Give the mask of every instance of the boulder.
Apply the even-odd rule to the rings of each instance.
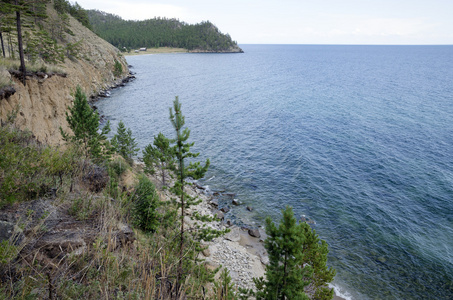
[[[213,213],[217,215],[217,219],[218,218],[221,220],[225,219],[223,218],[225,217],[223,212],[219,210],[218,210]]]
[[[268,255],[259,254],[261,255],[259,255],[261,263],[264,265],[268,265],[269,263],[269,259]]]
[[[254,209],[250,206],[248,206],[246,208],[248,211],[252,211]]]
[[[222,212],[227,213],[231,210],[227,207],[224,207],[220,209]]]
[[[258,229],[249,229],[248,231],[249,235],[253,237],[260,238],[261,235]]]
[[[209,257],[211,254],[209,248],[207,248],[203,250],[202,253],[205,257]]]
[[[218,204],[218,199],[213,199],[210,201],[210,205],[215,206],[213,207],[218,207],[219,203]]]
[[[232,202],[232,204],[237,206],[241,204],[240,203],[238,199],[233,199]]]

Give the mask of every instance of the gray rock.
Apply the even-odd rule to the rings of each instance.
[[[223,212],[219,210],[217,210],[214,214],[218,215],[217,216],[217,218],[219,218],[221,220],[225,219],[223,218],[225,217]]]
[[[252,207],[248,206],[245,208],[249,211],[252,211],[254,209]]]
[[[230,211],[231,210],[227,207],[224,207],[220,209],[222,212],[226,213]]]
[[[259,255],[261,263],[264,265],[268,265],[269,263],[269,257],[266,255],[259,254],[261,255]]]
[[[213,207],[218,207],[219,203],[218,204],[218,199],[213,199],[210,201],[210,205],[215,206]]]
[[[249,229],[248,231],[249,235],[253,237],[260,238],[261,234],[260,236],[260,233],[258,229]]]
[[[11,237],[14,231],[14,224],[10,223],[11,222],[0,221],[0,241],[7,240]]]
[[[203,250],[202,253],[205,257],[209,257],[211,254],[209,248],[207,248]]]
[[[241,204],[240,203],[238,199],[233,199],[232,202],[232,204],[237,206]]]
[[[224,236],[225,239],[234,242],[239,242],[240,240],[240,236],[239,231],[238,229],[234,229],[228,233]]]
[[[4,221],[0,221],[0,242],[5,240],[9,240],[15,244],[17,244],[16,245],[20,243],[24,237],[22,230],[19,227],[12,223]]]

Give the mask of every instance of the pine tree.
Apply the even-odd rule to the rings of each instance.
[[[134,207],[133,211],[134,221],[135,225],[146,232],[155,232],[159,226],[160,222],[159,218],[161,217],[158,211],[159,203],[159,197],[152,182],[145,176],[139,176],[139,182],[136,188],[134,198]]]
[[[143,161],[145,164],[145,172],[151,174],[155,174],[154,165],[156,165],[160,171],[162,179],[162,183],[165,187],[166,183],[165,180],[166,170],[172,169],[174,164],[174,148],[170,147],[170,140],[161,133],[159,133],[157,137],[155,135],[153,144],[148,144],[143,152]]]
[[[230,275],[228,269],[224,268],[220,274],[219,281],[214,282],[214,299],[217,300],[234,300],[236,299],[235,290],[234,284],[231,282],[232,280]]]
[[[175,97],[173,108],[174,108],[174,115],[171,107],[170,110],[170,120],[176,132],[174,151],[177,161],[177,165],[176,172],[178,180],[175,183],[173,190],[180,198],[181,215],[180,218],[180,245],[179,262],[177,278],[177,285],[176,289],[179,296],[179,290],[183,273],[184,253],[184,219],[185,211],[190,205],[194,203],[194,199],[184,192],[185,179],[189,177],[196,179],[202,178],[208,169],[210,162],[208,158],[204,166],[201,166],[200,162],[190,163],[189,166],[185,166],[185,158],[196,158],[200,153],[191,153],[190,149],[195,143],[187,143],[191,131],[187,128],[183,128],[185,124],[185,117],[182,115],[181,108],[178,97]]]
[[[266,218],[266,232],[268,237],[265,241],[265,247],[269,255],[269,264],[266,268],[265,278],[255,279],[257,290],[257,299],[309,299],[308,294],[313,299],[332,299],[333,295],[333,290],[327,287],[327,283],[331,282],[335,274],[335,270],[327,268],[326,264],[328,251],[326,242],[321,240],[306,222],[297,224],[292,208],[287,206],[283,213],[283,217],[278,227],[272,222],[270,218]]]
[[[99,115],[89,105],[86,96],[82,91],[81,87],[77,86],[74,96],[74,102],[72,107],[68,107],[70,113],[66,112],[66,119],[74,135],[72,136],[65,132],[64,132],[60,126],[60,131],[64,140],[72,142],[81,145],[86,157],[90,157],[96,159],[102,159],[107,157],[110,151],[110,147],[106,139],[106,135],[110,130],[109,122],[106,124],[100,133],[98,132],[99,126]]]
[[[305,240],[303,248],[303,252],[305,257],[305,262],[312,266],[313,270],[313,276],[309,285],[306,289],[306,292],[311,295],[313,299],[324,300],[332,299],[334,291],[326,285],[331,282],[334,278],[336,271],[331,268],[329,269],[326,264],[327,263],[328,247],[327,243],[323,240],[320,240],[315,230],[310,227],[310,225],[305,222],[301,224],[303,234],[301,235],[305,236]]]
[[[266,268],[264,288],[257,292],[257,299],[309,299],[304,292],[304,288],[310,283],[305,279],[311,278],[312,270],[311,266],[304,266],[304,255],[302,251],[305,240],[301,234],[301,227],[297,224],[291,207],[287,207],[283,212],[283,217],[281,222],[278,227],[273,223],[269,217],[266,220],[266,233],[268,237],[265,241],[265,247],[269,256],[269,264]]]
[[[111,141],[114,150],[130,163],[134,162],[133,161],[132,157],[138,153],[139,149],[137,146],[138,144],[132,136],[132,132],[130,128],[126,128],[123,122],[120,121],[117,128],[117,134],[115,134]]]

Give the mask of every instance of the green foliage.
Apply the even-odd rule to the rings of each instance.
[[[311,228],[310,225],[304,222],[305,223],[300,224],[302,228],[302,235],[305,236],[305,240],[303,248],[303,252],[305,257],[305,262],[312,266],[313,270],[313,275],[307,290],[315,292],[312,296],[313,299],[324,300],[333,299],[334,289],[328,288],[327,284],[333,280],[336,273],[335,269],[327,267],[327,263],[328,247],[327,243],[319,238],[314,229]]]
[[[117,132],[112,139],[111,142],[114,150],[121,155],[124,159],[130,163],[134,162],[133,161],[132,157],[137,154],[139,150],[137,147],[137,142],[135,142],[135,138],[132,137],[132,133],[131,129],[127,129],[122,121],[120,121],[117,128]]]
[[[39,58],[48,63],[56,64],[60,62],[64,62],[64,48],[57,44],[56,40],[52,39],[49,33],[46,30],[43,29],[39,30],[35,30],[32,32],[28,31],[24,32],[24,45],[25,43],[24,53],[27,57],[29,61],[33,63]]]
[[[190,149],[195,143],[187,143],[191,131],[187,128],[183,128],[185,124],[185,117],[182,115],[181,108],[178,97],[176,96],[173,104],[174,112],[170,107],[170,120],[175,130],[176,136],[174,140],[176,144],[174,147],[174,152],[177,162],[176,172],[178,180],[175,183],[175,185],[172,189],[175,194],[180,197],[180,205],[181,209],[180,222],[180,243],[179,247],[180,253],[179,258],[180,260],[178,270],[177,284],[176,284],[178,291],[183,275],[183,266],[185,262],[184,255],[184,242],[185,238],[184,223],[184,216],[187,208],[193,203],[195,199],[191,197],[186,193],[184,191],[185,180],[188,176],[192,176],[195,180],[201,178],[207,170],[209,166],[209,158],[203,167],[198,163],[191,163],[186,168],[185,163],[186,158],[196,158],[200,153],[191,153]]]
[[[26,201],[46,194],[49,190],[51,186],[62,185],[64,179],[71,176],[77,165],[77,157],[75,153],[71,148],[64,151],[46,147],[39,146],[30,132],[17,130],[9,126],[0,127],[0,207],[20,201]]]
[[[109,122],[100,133],[98,132],[99,126],[99,118],[98,113],[93,110],[89,105],[86,96],[82,91],[81,87],[77,86],[74,96],[74,100],[73,107],[68,108],[70,113],[66,112],[66,119],[74,135],[72,136],[65,132],[64,132],[60,126],[60,131],[64,140],[82,146],[85,156],[97,160],[102,160],[109,157],[110,152],[110,145],[106,139],[106,135],[110,130]]]
[[[76,19],[83,25],[91,30],[92,28],[89,20],[87,11],[84,9],[76,2],[73,4],[66,0],[54,0],[54,6],[55,10],[61,14],[69,13],[71,15]]]
[[[118,60],[115,59],[114,68],[113,73],[115,77],[120,77],[123,71],[123,68],[121,64]]]
[[[228,269],[224,268],[220,274],[219,281],[214,282],[214,299],[217,300],[232,300],[236,299],[235,294],[235,288],[231,280]]]
[[[194,146],[194,142],[190,143],[186,143],[190,135],[190,130],[187,128],[183,128],[185,124],[185,118],[182,114],[181,109],[181,105],[179,101],[178,97],[175,97],[174,104],[174,115],[171,107],[170,110],[170,120],[175,130],[176,134],[174,152],[178,162],[177,169],[177,175],[179,180],[183,184],[184,179],[190,177],[194,179],[199,179],[203,177],[209,167],[210,163],[209,159],[207,159],[205,165],[201,166],[200,162],[190,162],[189,166],[185,166],[185,158],[195,158],[199,156],[199,153],[194,153],[190,152],[190,147]]]
[[[119,158],[112,160],[109,164],[110,168],[111,168],[115,175],[115,176],[119,178],[124,172],[130,168],[131,167],[127,164],[129,163],[124,162],[124,160],[120,158]]]
[[[160,200],[153,184],[145,175],[139,177],[139,182],[136,188],[134,202],[135,202],[134,213],[133,211],[135,225],[146,232],[155,232],[159,225],[160,214],[158,213],[158,209]]]
[[[64,51],[66,52],[66,56],[71,59],[75,59],[79,58],[79,52],[80,54],[82,40],[78,40],[80,41],[73,43],[68,42],[65,46]]]
[[[95,10],[89,10],[88,13],[94,32],[115,46],[120,49],[128,48],[153,47],[171,47],[184,48],[190,50],[198,49],[206,51],[218,51],[227,50],[233,47],[237,47],[237,43],[227,34],[223,34],[209,21],[193,25],[185,23],[175,19],[157,18],[140,21],[127,21],[122,19],[118,16]]]
[[[0,267],[8,263],[17,256],[18,252],[18,250],[16,246],[11,244],[8,240],[4,240],[0,242]]]
[[[70,207],[68,212],[77,219],[82,221],[85,220],[89,219],[92,214],[94,210],[94,208],[92,204],[92,198],[88,196],[84,197],[80,197],[73,200],[71,207]]]
[[[143,152],[143,161],[145,164],[144,172],[150,174],[155,174],[154,165],[156,165],[160,171],[163,185],[166,186],[165,180],[166,170],[170,170],[174,169],[174,148],[170,146],[170,140],[161,133],[159,133],[157,137],[155,135],[153,145],[150,144],[146,146]]]
[[[255,280],[257,291],[256,295],[257,299],[309,299],[306,293],[307,290],[314,299],[332,299],[333,295],[333,290],[327,288],[327,283],[333,280],[335,273],[334,269],[328,270],[326,265],[327,257],[327,244],[323,241],[321,242],[316,234],[307,223],[301,223],[297,224],[292,208],[287,206],[283,213],[283,217],[278,227],[272,222],[270,218],[266,218],[266,233],[268,236],[265,242],[265,247],[269,255],[269,264],[266,268],[266,279],[260,278]]]

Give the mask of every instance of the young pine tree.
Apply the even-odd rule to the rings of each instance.
[[[112,139],[111,142],[114,150],[121,155],[124,159],[130,163],[134,162],[133,161],[132,157],[138,153],[139,149],[137,146],[138,144],[132,136],[131,128],[127,129],[122,121],[120,121],[117,128],[117,132]]]
[[[170,140],[161,133],[159,133],[157,137],[155,135],[153,144],[148,144],[143,152],[143,161],[145,164],[145,172],[151,174],[155,173],[154,166],[155,164],[160,171],[162,179],[162,183],[165,187],[166,183],[165,180],[166,170],[172,169],[174,164],[174,148],[170,146]]]
[[[218,281],[214,282],[214,299],[217,300],[233,300],[237,299],[235,292],[235,287],[233,283],[230,275],[228,269],[225,268],[221,271],[220,276]]]
[[[292,208],[287,206],[283,213],[283,217],[278,227],[272,222],[270,218],[266,218],[266,232],[268,237],[265,241],[265,246],[269,255],[269,265],[266,267],[265,280],[262,278],[255,280],[257,291],[257,299],[309,299],[307,293],[314,299],[332,299],[333,295],[333,291],[327,287],[327,283],[333,280],[335,273],[333,269],[328,269],[326,265],[328,251],[326,241],[320,241],[316,234],[307,223],[301,223],[297,224]]]
[[[158,211],[159,204],[160,202],[159,197],[152,182],[145,176],[139,177],[139,182],[135,190],[134,204],[135,204],[133,211],[134,221],[135,225],[146,232],[155,232],[159,226],[160,222],[160,215]]]
[[[176,195],[180,196],[180,205],[181,209],[180,222],[180,245],[179,262],[177,278],[177,294],[179,290],[183,273],[184,253],[184,217],[186,209],[192,204],[194,203],[194,199],[184,192],[185,179],[189,177],[196,179],[202,178],[208,169],[210,162],[208,158],[204,166],[201,166],[200,162],[190,163],[189,166],[185,166],[185,158],[196,158],[200,153],[191,153],[190,148],[195,144],[187,142],[191,131],[187,128],[183,128],[185,124],[185,117],[182,115],[181,108],[178,97],[176,96],[173,104],[174,112],[170,107],[170,120],[175,130],[176,134],[174,150],[177,162],[176,172],[177,180],[173,189]]]
[[[106,136],[110,130],[109,122],[100,132],[98,132],[99,126],[99,115],[89,105],[86,96],[82,91],[81,87],[77,86],[74,96],[74,102],[72,107],[68,107],[70,113],[66,112],[66,119],[74,135],[71,136],[60,127],[60,131],[64,140],[69,141],[82,146],[84,153],[87,158],[90,157],[96,160],[108,157],[110,149]]]

